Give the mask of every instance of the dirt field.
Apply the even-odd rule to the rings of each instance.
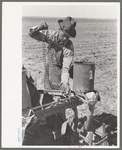
[[[86,60],[91,61],[95,63],[95,90],[96,90],[100,93],[101,101],[102,102],[97,103],[94,115],[99,115],[105,112],[105,113],[109,113],[113,115],[117,115],[117,24],[116,20],[98,20],[80,19],[76,19],[77,23],[76,32],[77,30],[77,35],[75,39],[70,39],[72,40],[74,44],[75,52],[74,60],[82,60],[85,55],[86,59]],[[42,46],[41,42],[39,42],[33,39],[28,36],[29,30],[32,26],[37,25],[41,20],[45,20],[49,26],[49,29],[55,30],[59,28],[58,27],[57,18],[23,18],[22,27],[23,25],[22,34],[22,49],[23,63],[27,70],[32,72],[31,73],[32,77],[37,81],[37,88],[42,90],[43,86],[43,73],[42,50]]]

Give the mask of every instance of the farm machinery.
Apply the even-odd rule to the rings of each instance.
[[[73,88],[68,96],[66,96],[63,90],[41,90],[37,92],[40,94],[41,99],[44,99],[47,95],[47,98],[52,99],[52,101],[48,103],[39,105],[38,106],[32,107],[30,102],[30,98],[27,98],[26,92],[25,94],[24,92],[24,97],[26,94],[25,100],[24,100],[29,109],[23,109],[22,115],[23,123],[23,130],[27,132],[29,135],[33,136],[36,130],[40,125],[44,123],[43,117],[44,118],[48,118],[53,115],[55,115],[54,128],[52,132],[53,138],[53,140],[56,140],[61,139],[62,144],[62,140],[66,133],[67,124],[68,124],[71,131],[68,136],[69,136],[71,145],[95,145],[93,146],[102,145],[108,145],[108,135],[106,132],[106,127],[105,123],[102,123],[100,127],[97,129],[93,131],[91,128],[91,122],[95,122],[99,124],[99,121],[93,118],[94,108],[95,110],[95,105],[99,100],[100,102],[100,97],[98,92],[94,90],[94,79],[95,65],[96,64],[87,62],[83,63],[77,62],[73,64],[75,65],[74,66]],[[27,128],[24,128],[24,124],[30,124]],[[22,85],[25,93],[26,91],[24,87],[26,85]],[[62,121],[60,124],[59,121],[59,117]],[[69,110],[69,115],[67,111],[65,110]],[[24,110],[28,110],[25,113]],[[24,78],[25,74],[24,76],[23,74],[23,80]],[[43,94],[43,98],[42,97]]]

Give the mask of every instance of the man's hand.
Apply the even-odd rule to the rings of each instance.
[[[63,92],[67,95],[69,95],[71,91],[69,84],[64,82],[65,83],[61,83],[60,86],[61,89],[65,91]]]
[[[46,22],[45,21],[41,21],[37,27],[37,29],[38,31],[43,30],[49,29],[48,28],[48,26]]]

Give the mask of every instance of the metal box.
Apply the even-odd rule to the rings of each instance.
[[[93,91],[94,89],[94,84],[95,68],[95,63],[91,62],[74,62],[73,78],[73,90],[76,92],[86,92]]]

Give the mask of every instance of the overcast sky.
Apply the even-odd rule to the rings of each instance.
[[[36,3],[31,2],[29,3],[27,3],[23,4],[22,9],[22,15],[25,16],[36,16],[54,17],[63,17],[70,16],[80,18],[101,18],[116,19],[119,13],[119,3],[116,2],[112,3],[108,2],[104,3],[95,3],[91,2],[91,3],[82,2],[78,3],[79,2],[73,3],[75,2],[65,3],[58,3],[54,2],[48,3],[50,2],[45,3],[41,2],[40,3],[34,2]]]

